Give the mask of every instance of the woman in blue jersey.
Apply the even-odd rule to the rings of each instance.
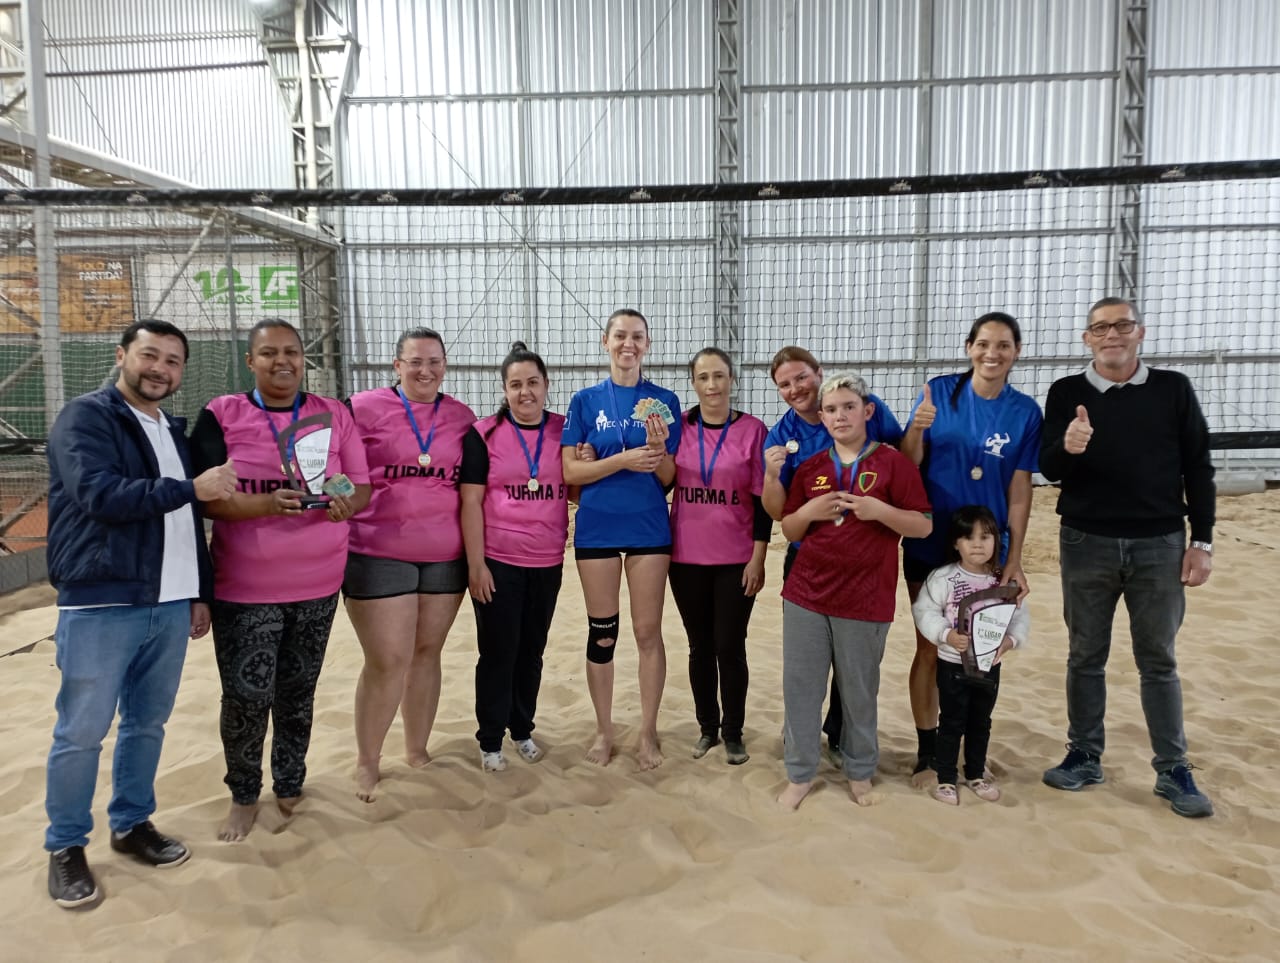
[[[983,505],[994,513],[1000,528],[1001,585],[1015,580],[1021,589],[1020,602],[1028,590],[1021,560],[1032,498],[1032,474],[1037,470],[1042,414],[1037,402],[1008,384],[1008,375],[1021,350],[1022,336],[1017,320],[1004,312],[989,312],[975,320],[964,344],[972,366],[966,372],[933,378],[924,387],[914,406],[900,450],[920,466],[935,518],[947,519],[962,505]],[[922,786],[932,770],[938,718],[937,648],[917,631],[917,650],[909,675],[910,699],[918,737],[918,756],[912,782]],[[903,540],[904,574],[913,603],[930,571],[946,562],[946,525],[938,525],[928,538]]]
[[[819,394],[824,376],[818,360],[805,348],[788,345],[777,352],[771,362],[771,376],[788,410],[769,432],[764,442],[765,474],[762,498],[763,507],[775,521],[780,521],[792,478],[800,464],[832,446],[832,438],[821,420]],[[898,446],[904,432],[889,408],[879,397],[872,394],[867,399],[872,410],[866,425],[866,434],[869,441]],[[833,757],[838,758],[843,719],[837,683],[833,674],[829,709],[823,725]],[[785,583],[799,547],[794,543],[788,546],[783,565],[783,579]]]
[[[581,486],[574,538],[576,564],[583,587],[589,626],[586,650],[588,686],[597,720],[597,735],[587,754],[588,761],[607,766],[613,751],[612,703],[614,674],[612,662],[618,638],[621,578],[626,573],[633,633],[637,645],[642,721],[638,744],[638,759],[641,769],[655,769],[663,761],[657,734],[657,715],[667,672],[661,622],[671,550],[671,532],[665,489],[673,483],[680,430],[680,410],[677,396],[642,377],[641,363],[651,344],[647,321],[637,310],[622,309],[609,316],[602,341],[610,362],[609,378],[574,395],[561,441],[565,484]]]

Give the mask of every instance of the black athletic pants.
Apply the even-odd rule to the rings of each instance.
[[[982,778],[985,769],[990,735],[992,713],[997,700],[1000,674],[1000,665],[993,666],[986,676],[990,685],[978,684],[967,679],[963,666],[940,658],[937,662],[937,683],[939,694],[940,717],[936,745],[935,768],[940,784],[953,784],[957,782],[959,753],[962,739],[964,747],[964,774],[966,780]]]
[[[516,742],[532,737],[546,643],[562,580],[562,565],[533,568],[512,565],[486,558],[485,562],[494,580],[494,593],[490,603],[473,602],[478,638],[478,658],[475,674],[477,736],[482,752],[499,752],[507,729]]]
[[[742,582],[745,564],[703,565],[671,562],[669,572],[670,586],[689,641],[689,675],[697,719],[702,735],[742,742],[749,675],[746,654],[746,634],[755,598],[744,595]]]

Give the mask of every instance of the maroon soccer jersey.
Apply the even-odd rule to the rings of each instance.
[[[861,521],[851,511],[838,526],[831,520],[811,524],[800,543],[798,554],[783,588],[782,598],[812,611],[831,616],[874,622],[892,622],[895,609],[900,534],[878,522]],[[791,515],[808,501],[842,487],[855,494],[875,498],[897,508],[928,513],[930,508],[917,466],[893,447],[879,445],[858,464],[855,478],[850,478],[849,468],[839,472],[827,448],[800,465],[793,477],[783,515]]]

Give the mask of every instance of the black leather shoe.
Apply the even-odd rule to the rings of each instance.
[[[178,865],[186,861],[190,855],[188,848],[181,842],[158,832],[149,820],[137,825],[124,835],[112,833],[110,843],[112,850],[130,855],[147,864],[158,867],[170,867]]]
[[[98,900],[99,894],[94,877],[87,863],[83,846],[74,846],[49,854],[48,888],[50,895],[57,905],[66,908],[80,907]]]

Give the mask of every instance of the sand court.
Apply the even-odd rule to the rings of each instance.
[[[945,807],[908,784],[916,747],[905,686],[913,645],[904,588],[881,670],[879,806],[855,807],[837,768],[824,760],[817,790],[793,815],[778,811],[773,799],[781,788],[781,536],[768,553],[768,580],[751,622],[746,766],[728,766],[721,745],[697,761],[688,754],[699,734],[688,689],[685,636],[669,596],[664,616],[669,674],[659,723],[666,763],[654,772],[637,772],[638,687],[625,598],[615,697],[618,754],[604,770],[582,759],[595,728],[582,665],[586,617],[571,560],[547,651],[536,738],[548,754],[530,766],[508,747],[508,771],[481,773],[473,713],[475,643],[470,604],[465,602],[444,652],[444,686],[429,766],[416,771],[403,762],[399,722],[389,735],[377,800],[366,805],[354,796],[352,704],[361,651],[340,606],[320,683],[305,799],[287,824],[265,797],[259,821],[247,842],[223,845],[214,838],[227,801],[217,723],[220,692],[210,639],[192,642],[158,777],[158,826],[190,844],[194,858],[171,871],[154,871],[108,850],[109,739],[95,802],[96,831],[87,853],[107,900],[92,911],[61,911],[45,894],[43,781],[58,677],[50,635],[57,619],[51,590],[39,585],[0,599],[0,652],[32,647],[0,659],[4,704],[0,773],[4,872],[0,878],[0,960],[716,960],[983,959],[1070,960],[1274,960],[1280,943],[1280,742],[1275,600],[1280,579],[1280,491],[1219,500],[1214,578],[1192,594],[1179,646],[1191,759],[1218,812],[1210,820],[1182,820],[1157,797],[1123,613],[1118,619],[1109,673],[1107,783],[1072,795],[1040,785],[1041,771],[1061,759],[1065,737],[1065,636],[1057,574],[1054,491],[1038,490],[1025,559],[1031,586],[1032,641],[1008,661],[994,718],[990,762],[1005,795],[993,805],[962,789],[960,807]]]

